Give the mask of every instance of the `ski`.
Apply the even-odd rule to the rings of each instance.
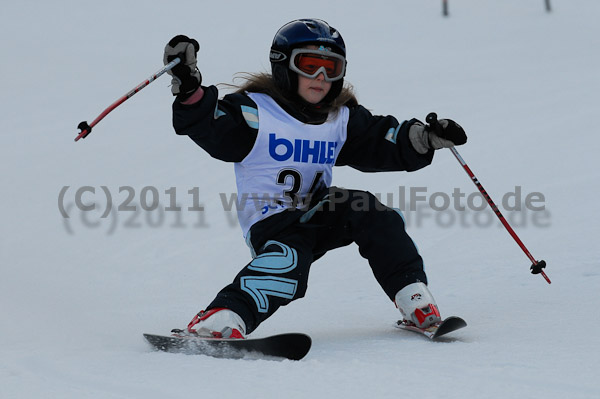
[[[166,336],[150,334],[142,334],[145,338],[156,350],[175,353],[180,353],[192,355],[205,355],[218,358],[239,359],[245,358],[252,359],[273,357],[294,360],[300,360],[309,352],[312,342],[308,335],[300,333],[286,333],[262,338],[232,339],[206,338],[195,335],[185,335],[175,334],[171,336]]]
[[[438,338],[456,330],[466,327],[468,325],[461,317],[451,316],[442,321],[431,326],[425,329],[420,328],[405,320],[398,320],[395,326],[400,329],[407,330],[419,333],[425,336],[431,340],[435,340]]]

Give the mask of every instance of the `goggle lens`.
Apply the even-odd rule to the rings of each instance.
[[[345,60],[343,56],[334,53],[324,54],[321,52],[312,50],[304,51],[295,50],[292,60],[292,68],[306,77],[315,78],[317,77],[319,73],[324,72],[327,81],[337,80],[343,77],[345,66]]]
[[[299,54],[296,58],[296,66],[302,71],[307,73],[311,75],[318,71],[321,67],[325,68],[326,74],[331,78],[339,76],[341,72],[341,63],[339,59],[331,59],[327,57],[320,57],[316,55],[312,54]]]

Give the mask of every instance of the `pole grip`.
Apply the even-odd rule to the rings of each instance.
[[[437,118],[437,114],[434,112],[430,112],[426,117],[426,121],[428,125],[426,129],[430,132],[437,133],[441,130],[441,128],[440,124]]]

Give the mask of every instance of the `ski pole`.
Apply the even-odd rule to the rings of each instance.
[[[85,121],[81,122],[78,127],[81,131],[73,141],[77,141],[81,138],[87,137],[91,132],[93,127],[103,119],[107,115],[117,107],[155,80],[163,74],[174,67],[180,62],[180,58],[175,58],[174,60],[167,64],[161,69],[120,98],[103,111],[90,125]]]
[[[509,233],[526,255],[532,263],[531,270],[531,274],[541,274],[550,285],[551,281],[543,270],[546,266],[546,262],[543,260],[537,261],[531,254],[517,235],[484,188],[455,148],[450,146],[450,150],[481,193],[500,221]],[[426,120],[429,125],[429,129],[434,132],[442,129],[437,118],[437,114],[433,112],[427,115]]]

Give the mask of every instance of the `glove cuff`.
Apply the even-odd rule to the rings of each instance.
[[[177,97],[182,101],[190,97],[200,86],[202,82],[202,76],[199,70],[197,68],[193,73],[188,75],[184,75],[180,77],[174,76],[171,89],[173,95]]]

